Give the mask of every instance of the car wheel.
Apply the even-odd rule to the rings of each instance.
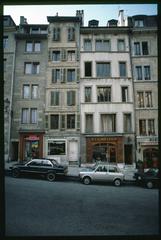
[[[19,177],[20,173],[18,169],[13,169],[12,172],[12,176],[16,178],[17,177]]]
[[[56,176],[55,175],[53,172],[49,172],[51,173],[48,173],[46,177],[47,177],[47,180],[51,182],[54,181]]]
[[[115,179],[114,182],[115,187],[116,186],[120,186],[121,184],[121,180],[119,179]]]
[[[152,189],[153,187],[153,182],[152,181],[148,181],[146,184],[146,186],[148,189]]]
[[[91,182],[91,181],[90,177],[85,177],[83,178],[83,182],[85,185],[89,185]]]

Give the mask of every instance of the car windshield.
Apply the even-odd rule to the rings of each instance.
[[[51,160],[51,161],[53,164],[58,166],[58,162],[54,159]]]

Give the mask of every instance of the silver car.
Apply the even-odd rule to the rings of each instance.
[[[102,164],[96,164],[94,167],[90,168],[82,169],[79,174],[79,176],[83,183],[87,185],[91,183],[92,182],[96,181],[109,182],[114,182],[112,183],[116,186],[120,186],[124,179],[124,175],[119,168],[115,165],[104,164],[100,163]]]

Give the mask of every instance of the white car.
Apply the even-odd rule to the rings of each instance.
[[[105,164],[99,163],[101,164],[96,164],[94,167],[90,168],[86,168],[81,170],[79,174],[79,176],[82,182],[87,185],[91,183],[92,182],[100,181],[105,182],[114,182],[112,183],[116,186],[120,186],[124,179],[124,175],[122,171],[116,166],[118,165],[113,165]]]

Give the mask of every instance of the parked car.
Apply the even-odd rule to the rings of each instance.
[[[145,186],[150,189],[154,187],[160,186],[159,185],[159,170],[155,168],[151,168],[144,172],[145,171],[139,172],[141,171],[136,172],[133,177],[135,178],[137,184]]]
[[[106,163],[107,164],[99,163],[101,164],[96,164],[94,167],[90,168],[86,168],[81,170],[79,174],[80,179],[83,183],[87,185],[91,183],[92,182],[111,182],[116,186],[120,186],[124,179],[124,175],[121,171],[117,166],[118,165],[110,165]]]
[[[68,171],[68,168],[69,167],[60,165],[56,160],[52,159],[47,159],[41,158],[43,159],[33,159],[27,162],[15,164],[11,167],[9,168],[13,171],[12,172],[13,177],[18,177],[21,175],[19,174],[24,174],[24,173],[36,175],[41,175],[45,176],[48,181],[54,181],[56,177],[56,175],[66,175]]]

